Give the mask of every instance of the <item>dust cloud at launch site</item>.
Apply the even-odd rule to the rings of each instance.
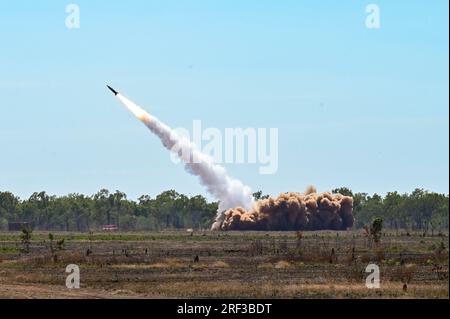
[[[353,205],[353,198],[339,194],[333,194],[328,192],[322,193],[317,193],[314,187],[309,187],[305,193],[299,193],[293,192],[280,194],[276,199],[271,197],[257,201],[249,212],[242,208],[237,208],[229,209],[224,213],[225,217],[220,229],[225,230],[319,230],[325,229],[345,230],[353,226],[354,222],[354,218],[352,213]]]
[[[354,223],[353,210],[353,198],[339,194],[319,193],[311,186],[303,193],[290,192],[281,194],[276,198],[270,198],[255,201],[250,188],[237,179],[230,177],[224,167],[215,163],[212,157],[201,152],[191,141],[184,137],[156,118],[152,116],[132,101],[108,86],[108,87],[124,105],[130,111],[153,133],[159,138],[165,148],[175,154],[184,162],[186,171],[199,177],[200,182],[214,198],[220,202],[216,218],[211,227],[212,230],[317,230],[325,229],[344,230],[352,227]]]

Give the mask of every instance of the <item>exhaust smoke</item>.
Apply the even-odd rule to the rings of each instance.
[[[272,197],[255,202],[250,188],[238,180],[230,177],[223,166],[215,164],[212,157],[199,151],[197,147],[188,139],[178,133],[115,90],[108,86],[118,99],[153,133],[159,138],[165,148],[175,154],[185,164],[185,168],[189,173],[199,177],[200,183],[206,187],[207,191],[219,201],[219,206],[216,218],[211,228],[213,230],[319,230],[323,229],[344,230],[352,227],[354,223],[353,211],[353,198],[339,194],[326,193],[318,193],[312,185],[303,193],[290,192],[281,194],[276,198]]]
[[[224,167],[215,164],[213,158],[206,154],[200,152],[194,144],[186,138],[180,135],[155,117],[152,116],[143,109],[121,94],[108,87],[125,106],[142,122],[147,126],[147,128],[159,138],[165,148],[174,153],[185,163],[185,168],[189,173],[199,177],[200,183],[206,187],[207,191],[219,201],[219,207],[215,222],[212,226],[212,230],[218,230],[224,220],[224,212],[230,208],[239,207],[250,210],[254,202],[252,195],[251,189],[240,181],[232,178],[228,175]]]

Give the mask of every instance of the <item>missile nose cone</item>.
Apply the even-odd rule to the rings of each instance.
[[[107,84],[108,89],[112,91],[114,94],[115,95],[117,95],[119,93],[116,91],[108,85]]]

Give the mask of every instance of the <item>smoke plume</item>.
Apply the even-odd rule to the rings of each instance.
[[[208,192],[216,198],[219,202],[219,208],[215,223],[213,224],[212,229],[219,229],[225,219],[224,211],[236,207],[242,207],[245,209],[251,209],[254,201],[252,195],[251,189],[240,181],[230,177],[222,166],[217,165],[209,155],[201,153],[191,141],[184,137],[178,134],[168,126],[149,114],[144,110],[126,97],[118,93],[117,97],[137,118],[147,126],[149,130],[157,136],[161,141],[165,148],[174,153],[185,163],[185,167],[188,172],[199,177],[201,184],[205,186]]]
[[[339,194],[333,194],[328,192],[322,193],[317,193],[315,188],[311,187],[304,193],[299,193],[293,192],[280,194],[277,198],[270,198],[261,200],[256,203],[250,211],[240,207],[227,210],[224,214],[225,218],[220,227],[221,230],[271,230],[275,231],[292,230],[320,230],[324,229],[341,230],[345,230],[353,226],[354,222],[353,209],[353,198]]]
[[[309,187],[305,193],[297,193],[293,192],[280,194],[277,198],[268,198],[255,202],[249,187],[244,185],[241,181],[231,178],[223,167],[215,164],[213,158],[199,151],[193,143],[185,137],[180,135],[168,126],[149,114],[135,103],[119,93],[116,95],[122,103],[160,139],[164,147],[173,153],[185,163],[185,167],[188,172],[199,177],[201,184],[205,186],[208,192],[219,201],[219,207],[216,219],[212,226],[212,230],[316,230],[325,229],[344,230],[353,226],[354,218],[352,213],[353,207],[353,198],[339,194],[332,194],[327,192],[318,194],[314,187]]]

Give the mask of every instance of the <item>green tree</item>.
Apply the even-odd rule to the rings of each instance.
[[[111,224],[111,205],[110,194],[108,190],[106,189],[101,189],[100,191],[96,193],[93,197],[95,208],[95,213],[94,217],[97,224],[98,225],[107,224]]]
[[[383,225],[383,220],[381,217],[377,217],[373,219],[372,224],[370,228],[370,234],[372,237],[375,243],[377,243],[380,241],[381,237],[381,233]]]
[[[8,221],[18,221],[19,216],[18,215],[18,211],[19,203],[20,199],[9,192],[0,192],[0,229],[6,229]]]
[[[396,192],[388,192],[383,201],[383,214],[384,218],[389,225],[391,229],[398,229],[402,225],[402,221],[404,217],[403,211],[404,209],[404,197]]]
[[[258,201],[259,200],[261,200],[266,199],[270,197],[270,195],[263,195],[262,191],[258,191],[252,194],[254,199]]]
[[[32,236],[32,229],[29,227],[23,227],[22,230],[21,237],[20,235],[22,246],[22,250],[27,253],[29,253]]]
[[[353,197],[354,196],[352,191],[349,188],[345,187],[341,187],[339,188],[333,189],[331,193],[340,194],[347,196]]]

